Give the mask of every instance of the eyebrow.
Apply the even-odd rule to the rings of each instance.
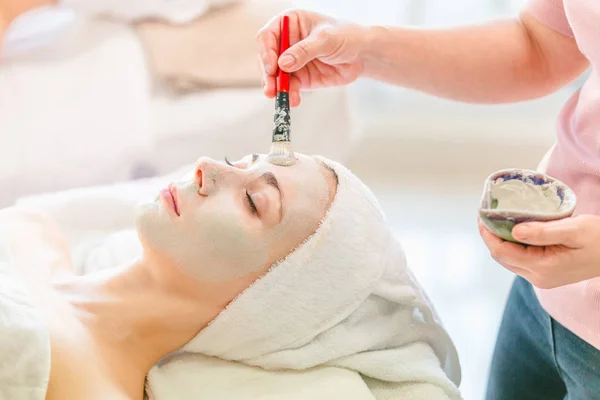
[[[329,172],[332,176],[337,187],[339,184],[339,178],[335,170],[330,166],[321,160],[317,159],[318,158],[313,158],[318,164]]]
[[[275,176],[272,172],[265,172],[258,178],[263,180],[267,185],[271,186],[276,189],[279,193],[280,199],[283,199],[283,193]],[[283,218],[283,201],[280,201],[281,205],[280,210],[280,223]]]

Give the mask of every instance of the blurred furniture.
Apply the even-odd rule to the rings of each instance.
[[[0,195],[0,206],[11,205],[17,197],[38,193],[122,181],[166,173],[205,155],[218,159],[226,156],[232,159],[248,153],[268,151],[272,125],[274,102],[263,96],[257,72],[256,85],[188,87],[184,94],[160,83],[138,31],[130,25],[107,20],[80,18],[58,39],[42,48],[3,60],[0,69],[0,184],[3,189]],[[345,88],[306,93],[303,104],[291,114],[295,151],[311,154],[317,153],[343,161],[357,138],[357,126],[353,117],[352,99]],[[223,52],[221,61],[213,51],[209,63],[236,64],[236,55]],[[253,39],[256,32],[239,32],[241,37]]]

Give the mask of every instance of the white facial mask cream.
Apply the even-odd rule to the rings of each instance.
[[[200,205],[194,208],[188,207],[182,220],[173,220],[160,201],[147,204],[139,208],[138,228],[150,246],[166,254],[176,265],[204,282],[221,282],[234,280],[264,267],[268,261],[269,249],[259,232],[254,232],[243,224],[241,216],[236,212],[237,208],[233,202],[227,204],[227,198],[223,198],[219,212],[211,212]],[[187,204],[200,203],[196,185],[192,183],[178,186],[179,201]]]
[[[180,216],[176,215],[160,197],[153,202],[141,205],[137,209],[136,222],[138,233],[144,244],[171,260],[175,265],[204,282],[222,282],[231,281],[267,268],[278,259],[284,256],[314,231],[326,210],[329,193],[329,187],[319,166],[313,160],[307,159],[289,168],[274,167],[265,162],[252,171],[208,164],[203,172],[204,178],[211,181],[210,192],[205,196],[200,196],[198,184],[193,180],[176,184],[177,202],[180,208]],[[247,202],[245,177],[252,173],[253,181],[266,171],[272,171],[277,175],[282,194],[285,211],[282,221],[274,224],[267,224],[257,215],[251,215]],[[271,194],[262,206],[279,210],[279,198],[274,189],[263,185]],[[269,212],[270,218],[277,213]]]
[[[491,192],[491,196],[497,203],[496,209],[511,210],[518,210],[531,212],[548,213],[559,211],[562,201],[557,193],[557,187],[553,184],[548,184],[538,185],[516,179],[508,180],[499,179],[492,183]]]

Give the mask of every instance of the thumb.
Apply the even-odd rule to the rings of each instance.
[[[286,72],[294,72],[300,69],[316,58],[328,55],[335,49],[335,36],[328,30],[321,29],[311,32],[311,34],[291,47],[280,56],[278,62],[279,67]]]
[[[541,246],[562,245],[573,248],[580,247],[581,230],[584,228],[581,223],[581,220],[577,218],[566,218],[561,220],[546,222],[535,222],[518,224],[513,229],[512,233],[514,238],[524,243],[536,246]]]

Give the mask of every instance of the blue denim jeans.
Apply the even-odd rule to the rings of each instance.
[[[488,382],[486,400],[600,400],[600,351],[584,341],[550,317],[542,308],[530,283],[518,276],[514,282],[506,305],[493,356]]]

